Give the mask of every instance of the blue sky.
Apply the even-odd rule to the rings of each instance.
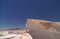
[[[40,19],[54,21],[60,21],[60,0],[0,0],[0,26],[1,30],[3,28],[21,28],[25,27],[26,19],[29,18]]]

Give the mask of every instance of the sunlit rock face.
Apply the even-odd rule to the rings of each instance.
[[[28,18],[26,25],[28,29],[36,29],[37,28],[39,30],[45,30],[43,31],[47,30],[53,26],[51,24],[53,23],[51,21],[41,20],[29,19]]]
[[[31,36],[32,34],[33,39],[60,39],[60,31],[59,33],[60,29],[60,24],[56,22],[54,22],[43,20],[31,19],[27,19],[26,25],[27,29],[31,30],[30,31]]]

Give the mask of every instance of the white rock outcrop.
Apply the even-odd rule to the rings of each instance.
[[[59,33],[60,29],[59,26],[60,28],[60,22],[55,22],[44,20],[32,19],[27,19],[26,26],[28,30],[29,28],[30,32],[28,32],[32,35],[33,39],[60,39],[60,31]]]

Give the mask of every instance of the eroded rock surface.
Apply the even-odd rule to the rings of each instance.
[[[57,31],[60,30],[60,28],[58,30],[57,26],[58,27],[58,23],[49,21],[43,20],[31,19],[27,19],[27,21],[26,25],[27,29],[31,30],[30,31],[31,36],[32,34],[33,39],[60,39],[60,32]],[[60,24],[59,26],[60,27]]]
[[[0,39],[33,39],[30,34],[25,31],[27,30],[0,30]]]

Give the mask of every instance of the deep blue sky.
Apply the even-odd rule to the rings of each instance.
[[[21,28],[25,27],[26,19],[28,18],[41,19],[53,21],[60,21],[60,1],[58,0],[0,0],[0,29],[5,28],[17,28],[17,27]]]

